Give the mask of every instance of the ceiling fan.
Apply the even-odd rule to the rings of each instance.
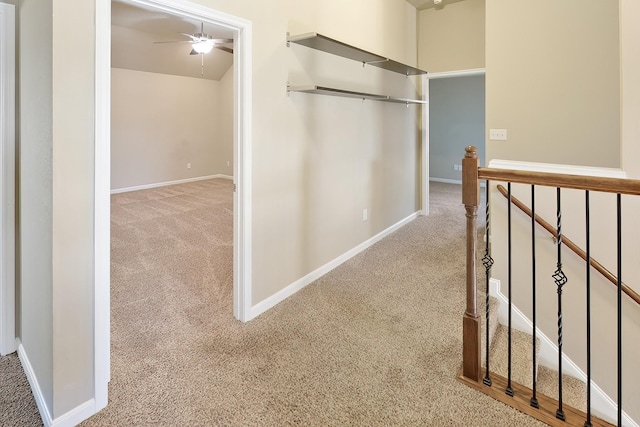
[[[162,41],[156,41],[155,44],[176,43],[187,43],[191,44],[192,48],[190,55],[194,55],[199,54],[203,55],[210,52],[214,47],[229,53],[233,53],[233,49],[222,45],[233,43],[233,39],[217,39],[204,32],[204,24],[201,22],[201,32],[193,34],[183,33],[178,33],[191,39],[190,40]]]

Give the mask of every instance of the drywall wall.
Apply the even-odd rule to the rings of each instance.
[[[461,160],[466,146],[472,145],[477,147],[481,165],[484,165],[485,127],[485,79],[483,75],[445,78],[429,80],[429,164],[430,178],[461,181],[461,171],[454,169],[453,165],[461,165]]]
[[[502,159],[616,168],[621,165],[620,116],[620,18],[617,2],[543,1],[535,4],[497,0],[487,2],[486,90],[487,128],[507,128],[509,141],[487,141],[487,160]],[[594,272],[592,276],[593,330],[593,372],[595,381],[612,398],[616,398],[615,335],[615,294],[611,286]],[[569,251],[563,251],[563,270],[570,280],[563,288],[564,350],[582,369],[586,369],[585,350],[585,264]],[[542,330],[553,340],[557,337],[556,302],[556,287],[551,276],[556,268],[555,250],[550,237],[540,230],[537,237],[538,319]],[[615,213],[615,197],[591,194],[592,255],[610,270],[616,272]],[[640,419],[640,412],[633,401],[640,391],[637,370],[631,365],[640,355],[640,347],[636,344],[640,335],[640,309],[624,298],[624,355],[623,408],[636,420]],[[515,211],[513,224],[514,260],[513,292],[517,307],[531,316],[530,223]],[[497,261],[492,274],[506,284],[506,203],[500,194],[492,192],[492,247]],[[562,198],[563,232],[580,246],[585,247],[584,195],[564,190]],[[625,243],[623,281],[637,289],[637,246],[627,238],[638,234],[631,219],[638,216],[625,209]],[[537,212],[550,222],[556,223],[555,189],[539,189],[536,196]],[[513,187],[515,194],[529,204],[530,198],[528,188]],[[632,211],[635,200],[624,197],[623,205]],[[628,88],[623,83],[622,92],[625,99]],[[622,57],[623,63],[635,61],[631,58]]]
[[[316,31],[416,66],[416,10],[403,0],[300,2],[292,0],[247,1],[229,0],[218,1],[198,0],[202,4],[253,22],[252,78],[253,99],[252,112],[252,242],[253,304],[261,301],[418,210],[419,143],[415,106],[373,103],[356,100],[297,94],[287,97],[285,82],[317,77],[318,83],[333,84],[402,96],[416,96],[415,80],[300,47],[288,48],[285,43],[286,32],[298,33]],[[93,362],[93,266],[94,142],[95,3],[77,0],[56,3],[26,0],[36,18],[20,31],[39,28],[29,59],[35,62],[26,75],[33,74],[29,91],[32,107],[23,106],[21,125],[28,135],[23,164],[24,227],[31,227],[23,236],[23,270],[32,286],[24,296],[23,306],[27,310],[41,308],[36,319],[50,319],[52,327],[43,321],[22,322],[33,353],[42,348],[39,358],[48,401],[53,403],[53,416],[57,418],[93,398],[94,375]],[[369,208],[369,221],[362,222],[362,208]],[[40,37],[51,29],[51,38]]]
[[[418,61],[419,67],[433,73],[481,68],[485,67],[485,0],[466,0],[460,2],[452,3],[439,7],[422,10],[418,14]]]
[[[91,285],[94,278],[93,258],[94,204],[94,179],[78,179],[94,175],[94,146],[90,143],[94,138],[94,76],[92,72],[95,63],[93,55],[79,55],[78,52],[91,52],[95,45],[95,31],[87,21],[86,17],[95,15],[94,2],[76,1],[53,2],[52,86],[53,90],[52,165],[53,214],[52,225],[53,333],[54,420],[93,398],[94,352],[94,293]]]
[[[621,64],[621,83],[622,91],[621,95],[622,139],[622,152],[621,160],[623,168],[629,178],[640,179],[640,139],[640,97],[640,28],[637,24],[637,18],[640,14],[640,2],[633,0],[620,0]]]
[[[633,0],[620,0],[621,66],[621,139],[622,168],[629,178],[640,179],[640,164],[637,160],[640,156],[640,93],[640,27],[637,20],[640,15],[640,2]],[[623,278],[628,286],[632,287],[636,292],[640,293],[640,266],[637,261],[638,245],[640,238],[640,229],[637,225],[636,219],[640,214],[640,197],[624,197],[623,216],[626,220],[626,226],[623,240],[623,248],[625,272]],[[625,383],[633,388],[628,396],[640,396],[640,379],[635,365],[625,370]],[[625,343],[627,349],[631,346],[634,353],[624,355],[629,365],[640,358],[640,348],[637,344],[640,340],[640,332],[632,340]],[[640,308],[634,304],[632,308],[626,308],[627,312],[632,315],[635,329],[640,331]],[[640,423],[640,409],[632,402],[624,409],[633,414],[635,421]],[[629,380],[630,372],[633,376],[633,380]]]
[[[534,2],[517,2],[506,0],[493,0],[486,4],[486,52],[487,128],[503,128],[508,130],[508,142],[487,141],[487,159],[504,159],[604,167],[620,167],[620,67],[617,2],[571,0],[560,2],[545,0]]]
[[[297,34],[315,31],[400,61],[416,65],[416,10],[403,0],[373,2],[362,0],[343,2],[336,0],[314,3],[285,0],[272,0],[259,3],[227,0],[214,3],[218,10],[248,19],[253,22],[253,145],[252,149],[253,219],[253,276],[252,303],[256,304],[416,211],[418,207],[419,146],[415,107],[380,104],[358,100],[298,94],[286,95],[286,83],[297,84],[315,83],[397,95],[415,95],[415,78],[407,78],[299,46],[286,47],[286,33]],[[369,208],[369,221],[362,222],[363,208]]]
[[[615,400],[617,396],[617,329],[616,288],[592,268],[591,274],[592,356],[593,381]],[[584,261],[566,247],[562,250],[562,268],[569,281],[562,287],[563,351],[586,373],[586,267]],[[557,287],[552,276],[557,268],[557,248],[550,234],[540,227],[536,227],[536,275],[537,325],[554,343],[557,338]],[[514,305],[532,319],[531,220],[514,206],[512,212],[512,293]],[[635,363],[640,355],[640,306],[623,294],[623,409],[636,420],[640,419],[640,413],[635,405],[640,388],[638,382],[640,378]],[[591,234],[591,256],[617,277],[615,227],[615,195],[592,192],[590,196]],[[500,280],[505,294],[508,285],[507,258],[507,203],[505,198],[496,191],[491,192],[491,233],[492,255],[495,261],[491,276]],[[584,207],[585,197],[582,191],[562,190],[562,234],[582,248],[586,248]],[[547,187],[536,187],[536,213],[555,226],[556,222],[556,189]],[[629,248],[624,255],[623,281],[628,285],[639,283],[633,273],[637,268],[637,242],[627,242]],[[512,185],[513,195],[531,207],[530,186]],[[630,230],[637,229],[635,216],[627,215],[623,216],[624,243]],[[628,206],[629,198],[625,198],[624,204]]]
[[[226,163],[234,141],[223,133],[220,123],[221,103],[220,83],[216,81],[122,69],[112,67],[111,151],[112,155],[111,170],[111,189],[119,189],[227,173]]]
[[[19,44],[18,59],[19,141],[19,169],[18,190],[20,194],[19,215],[19,258],[21,306],[20,339],[50,414],[53,410],[54,385],[53,380],[53,323],[52,236],[53,208],[52,160],[53,105],[52,94],[52,1],[32,0],[22,0],[17,11]]]

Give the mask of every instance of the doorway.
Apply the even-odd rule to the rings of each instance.
[[[465,153],[465,147],[472,145],[477,147],[481,163],[484,162],[485,142],[485,79],[484,74],[477,73],[458,73],[453,76],[441,77],[431,77],[429,81],[429,90],[430,112],[429,122],[430,158],[429,181],[460,185],[462,180],[461,160]]]
[[[234,317],[245,322],[252,318],[251,305],[251,148],[251,22],[186,1],[166,0],[123,0],[131,5],[224,27],[233,33],[234,66],[233,111],[233,172],[233,307]],[[111,0],[96,0],[96,104],[95,195],[95,246],[95,380],[96,412],[107,405],[107,387],[110,376],[110,304],[110,187],[110,129],[111,19]]]

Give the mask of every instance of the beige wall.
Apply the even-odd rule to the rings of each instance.
[[[622,140],[621,151],[622,157],[621,161],[623,169],[629,178],[640,179],[640,124],[640,57],[640,27],[637,20],[640,15],[640,2],[633,0],[620,0],[621,64],[621,134]],[[640,266],[637,261],[638,245],[640,238],[640,229],[637,225],[637,219],[640,214],[640,197],[625,197],[623,216],[626,220],[626,225],[623,242],[623,247],[625,272],[623,277],[627,285],[631,286],[636,292],[640,293]],[[630,308],[625,306],[628,317],[633,317],[630,322],[637,334],[630,340],[626,341],[626,359],[628,364],[625,373],[625,378],[629,378],[631,373],[634,379],[625,382],[633,387],[631,396],[640,396],[640,376],[637,372],[637,366],[628,366],[640,359],[640,309],[638,305],[632,304]],[[636,422],[640,421],[640,410],[634,402],[624,409],[633,414]]]
[[[467,0],[459,2],[448,4],[441,8],[431,8],[420,11],[418,15],[418,57],[419,67],[432,73],[481,68],[485,67],[485,0]]]
[[[418,210],[419,143],[415,107],[300,94],[286,95],[286,82],[310,77],[322,84],[333,84],[401,96],[415,96],[415,80],[307,49],[285,47],[286,33],[316,31],[416,66],[416,11],[403,0],[300,2],[296,0],[243,1],[233,0],[198,0],[200,4],[253,21],[252,81],[253,107],[253,204],[253,304],[262,301],[320,266]],[[21,157],[23,313],[22,338],[54,418],[93,398],[93,315],[94,103],[94,3],[81,0],[60,2],[24,0],[21,5]],[[369,221],[362,222],[362,208],[369,208]]]
[[[52,237],[52,107],[52,1],[24,0],[19,3],[17,11],[18,50],[18,88],[17,92],[19,129],[17,155],[19,162],[19,175],[17,181],[19,196],[19,228],[17,235],[20,251],[17,258],[20,274],[20,339],[38,381],[48,409],[52,412],[54,403],[53,364],[53,337]],[[32,28],[39,28],[35,33]]]
[[[640,179],[640,132],[640,74],[640,28],[636,19],[640,14],[640,2],[633,0],[620,0],[621,6],[620,11],[621,33],[621,83],[622,93],[621,102],[622,110],[621,114],[622,130],[622,167],[630,178]]]
[[[617,2],[569,0],[560,2],[549,0],[526,2],[506,0],[488,0],[486,10],[486,87],[487,93],[486,128],[503,128],[508,130],[508,142],[487,141],[487,158],[607,167],[618,167],[620,163],[620,121],[618,11]]]
[[[618,9],[617,2],[548,1],[532,3],[503,0],[487,0],[487,63],[486,61],[487,128],[507,128],[509,141],[487,141],[487,158],[616,168],[623,165],[626,173],[635,174],[633,163],[625,161],[627,154],[639,150],[634,138],[637,120],[624,115],[636,111],[633,89],[637,83],[637,47],[634,43],[636,18],[620,31],[621,16],[634,16]],[[594,271],[592,275],[593,353],[594,380],[612,398],[616,399],[615,331],[616,305],[614,288]],[[563,270],[570,280],[563,289],[564,350],[582,369],[586,370],[585,343],[585,264],[567,249],[563,254]],[[556,267],[555,248],[549,236],[540,230],[537,236],[538,318],[541,329],[551,340],[556,340],[556,287],[551,276]],[[640,336],[640,308],[624,297],[624,377],[623,408],[636,420],[640,419],[640,411],[634,401],[640,392],[640,377],[633,364],[640,356],[640,347],[636,344]],[[592,193],[592,256],[616,273],[615,197]],[[513,222],[514,260],[513,291],[516,306],[531,318],[530,223],[516,209]],[[639,290],[636,242],[639,234],[634,223],[640,204],[630,198],[624,198],[624,262],[623,281]],[[495,191],[492,195],[492,250],[497,261],[492,274],[506,286],[506,227],[506,201]],[[563,190],[563,232],[580,246],[585,248],[584,194]],[[548,221],[555,224],[555,190],[543,188],[536,192],[537,212]],[[530,205],[530,189],[514,186],[514,193],[523,201]],[[630,50],[622,52],[623,77],[621,93],[619,34]],[[620,118],[623,117],[623,135],[628,131],[627,143],[621,143]],[[632,77],[625,84],[624,75]]]
[[[412,107],[361,102],[357,100],[298,94],[285,95],[286,81],[294,84],[314,83],[396,95],[415,94],[414,80],[299,46],[286,47],[285,36],[287,31],[293,34],[315,31],[401,61],[416,65],[415,9],[402,0],[369,2],[364,0],[345,2],[336,0],[319,3],[276,0],[261,3],[230,1],[201,2],[253,22],[253,195],[253,305],[263,300],[417,210],[417,174],[418,154],[417,125]],[[363,208],[369,208],[369,221],[362,222]]]
[[[111,189],[118,189],[212,175],[229,173],[225,162],[232,159],[229,154],[232,150],[233,139],[226,134],[221,123],[221,112],[232,108],[222,106],[221,84],[217,81],[112,68],[111,149]],[[191,169],[187,169],[187,163],[191,163]]]
[[[94,3],[80,0],[62,2],[56,1],[53,6],[53,135],[52,165],[53,179],[53,224],[52,228],[53,246],[53,364],[54,396],[53,417],[58,417],[90,400],[93,395],[94,301],[93,279],[94,183],[94,144],[94,72],[83,72],[94,68],[94,56],[87,53],[94,50],[95,31],[93,27]]]

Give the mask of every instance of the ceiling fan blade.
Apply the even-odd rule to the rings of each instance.
[[[228,53],[233,54],[233,49],[227,47],[221,46],[213,46],[216,48],[223,51],[228,52]]]
[[[213,43],[218,44],[229,44],[233,43],[233,39],[210,39]]]
[[[183,35],[190,38],[191,40],[196,42],[200,40],[192,34],[184,33],[177,33]]]
[[[191,55],[195,55],[200,54],[196,51],[194,50],[196,49],[192,49],[190,53],[188,54]]]
[[[152,43],[157,44],[162,44],[179,43],[188,43],[192,44],[193,42],[191,41],[182,40],[178,41],[155,41]]]

